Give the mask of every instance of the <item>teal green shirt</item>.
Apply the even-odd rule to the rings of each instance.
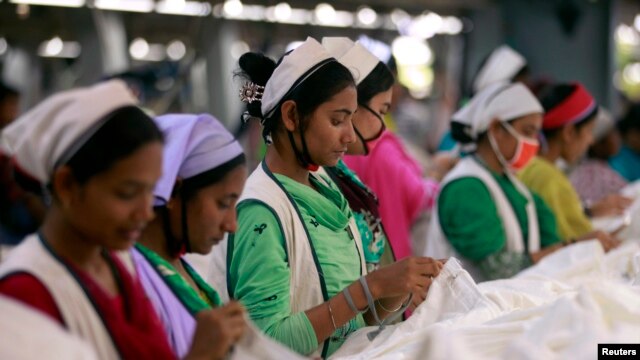
[[[443,188],[438,199],[438,214],[440,223],[444,233],[448,240],[459,254],[477,263],[484,272],[486,277],[490,279],[509,277],[514,275],[531,264],[527,253],[513,254],[506,251],[506,235],[496,206],[488,189],[482,181],[476,178],[467,177],[454,180]],[[528,201],[516,188],[506,175],[491,172],[511,204],[521,229],[526,249],[526,242],[528,238],[528,218],[526,214],[526,205]],[[535,203],[539,226],[541,244],[543,248],[556,243],[560,241],[554,216],[542,199],[537,194],[531,193]]]
[[[292,313],[290,303],[290,280],[285,241],[280,221],[265,203],[249,200],[238,204],[238,231],[229,238],[228,263],[228,286],[230,295],[245,305],[253,321],[270,336],[301,354],[310,354],[318,348],[315,332],[305,313]],[[346,230],[352,215],[346,200],[332,182],[327,186],[313,177],[312,182],[317,191],[282,175],[274,174],[295,202],[309,235],[324,277],[328,296],[332,297],[361,276],[360,258],[353,235]],[[349,334],[366,325],[360,315],[337,330],[330,338],[327,356],[333,353],[344,341]]]

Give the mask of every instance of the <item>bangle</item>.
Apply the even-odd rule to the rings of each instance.
[[[334,317],[331,306],[330,301],[331,301],[330,299],[327,303],[330,316],[334,330],[335,332],[337,329],[337,328]]]
[[[363,309],[364,310],[359,310],[356,306],[350,294],[348,287],[344,289],[343,288],[343,293],[347,302],[348,305],[353,312],[357,314],[366,312],[368,310],[368,306]]]
[[[410,293],[407,297],[396,309],[392,310],[385,308],[382,303],[378,300],[376,300],[376,301],[381,308],[383,310],[390,313],[394,313],[400,310],[407,305],[409,298],[410,300]]]

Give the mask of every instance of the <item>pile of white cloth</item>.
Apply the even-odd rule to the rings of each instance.
[[[331,359],[566,359],[597,359],[597,343],[640,343],[640,246],[634,242],[628,242],[606,255],[598,242],[592,241],[572,245],[546,257],[538,264],[524,271],[514,278],[476,284],[456,259],[450,259],[432,285],[426,300],[406,322],[386,328],[373,342],[365,336],[376,328],[372,327],[365,328],[352,335]]]

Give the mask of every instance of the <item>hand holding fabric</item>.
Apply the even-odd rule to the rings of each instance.
[[[222,307],[199,312],[196,316],[197,324],[190,352],[185,359],[194,360],[206,359],[210,360],[224,359],[229,351],[232,345],[238,341],[244,332],[247,325],[245,321],[245,311],[243,306],[237,302],[232,302]]]

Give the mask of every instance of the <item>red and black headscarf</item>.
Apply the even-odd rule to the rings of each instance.
[[[597,111],[598,107],[597,103],[594,98],[587,90],[584,86],[578,83],[574,83],[572,92],[563,100],[549,109],[546,109],[542,126],[543,130],[554,130],[568,124],[577,124],[592,117]],[[543,99],[543,106],[546,104]]]

